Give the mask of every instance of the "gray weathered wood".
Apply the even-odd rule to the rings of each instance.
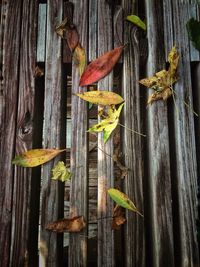
[[[98,9],[97,10],[98,2],[99,1],[95,1],[91,0],[89,2],[89,41],[89,48],[88,53],[89,57],[88,60],[90,61],[94,60],[97,56],[97,46],[98,48],[97,39],[97,29],[98,19],[97,15]]]
[[[38,17],[38,26],[37,43],[37,62],[44,62],[45,60],[45,55],[46,37],[46,25],[47,17],[46,19],[47,13],[47,5],[45,4],[39,4]]]
[[[189,266],[199,266],[199,256],[196,232],[197,204],[197,167],[195,149],[195,143],[194,128],[193,113],[185,105],[183,101],[187,102],[192,109],[192,93],[190,59],[188,37],[185,28],[185,23],[188,19],[188,10],[189,6],[185,4],[181,4],[180,1],[174,1],[172,7],[171,20],[173,21],[174,29],[174,41],[177,45],[180,56],[179,73],[180,79],[175,85],[175,90],[177,93],[176,102],[178,113],[174,110],[174,130],[175,138],[174,142],[175,148],[175,162],[177,163],[174,167],[174,172],[173,176],[174,181],[173,185],[176,198],[177,211],[178,215],[176,219],[177,220],[174,231],[175,235],[174,241],[174,245],[176,249],[176,255],[175,260],[176,266],[180,266],[184,267]],[[172,45],[170,41],[169,45]]]
[[[174,266],[174,256],[173,233],[172,204],[171,187],[170,158],[169,157],[169,136],[168,127],[167,106],[167,102],[161,101],[157,101],[148,107],[148,129],[147,133],[148,149],[148,170],[144,175],[148,175],[148,181],[146,185],[148,194],[146,198],[148,205],[146,216],[146,220],[147,230],[150,235],[150,243],[147,245],[151,248],[152,266],[156,267],[163,266],[170,267]],[[151,76],[156,72],[165,68],[164,36],[163,29],[163,6],[162,1],[146,1],[147,30],[149,54],[147,68],[147,75]],[[140,88],[143,90],[148,90],[145,88]],[[149,89],[149,94],[152,93]]]
[[[34,76],[36,56],[36,41],[37,36],[36,32],[37,20],[37,9],[38,5],[37,1],[29,1],[23,2],[21,31],[20,54],[20,61],[19,65],[20,67],[18,103],[15,146],[16,154],[20,154],[26,150],[31,149],[33,144],[33,130],[35,95],[35,81]],[[32,178],[37,183],[36,177],[33,177],[33,173],[32,169],[17,167],[16,166],[14,175],[13,184],[12,219],[12,234],[10,258],[10,266],[16,266],[25,265],[34,266],[37,262],[37,255],[35,252],[34,257],[30,255],[29,246],[29,236],[31,225],[37,224],[35,233],[37,233],[38,220],[38,216],[35,217],[36,221],[30,221],[30,210],[34,207],[30,207],[30,203],[32,191]],[[39,208],[39,194],[35,194],[35,207]],[[32,243],[32,247],[36,252],[37,248],[37,237],[34,243]]]
[[[72,94],[72,135],[71,158],[71,170],[72,176],[71,181],[70,204],[70,216],[83,215],[86,222],[88,222],[88,153],[88,137],[86,132],[88,128],[87,111],[87,103],[76,96]],[[75,233],[70,235],[69,250],[69,254],[68,261],[70,267],[81,266],[87,266],[87,244],[88,226],[86,225],[85,229],[79,234]],[[88,43],[87,45],[88,11],[88,4],[86,0],[82,0],[80,1],[74,0],[74,14],[73,19],[74,23],[77,27],[82,47],[87,51]],[[72,92],[73,94],[87,90],[78,86],[80,78],[79,69],[73,64],[72,73]]]
[[[63,118],[65,121],[65,114],[62,109],[63,104],[66,104],[63,93],[61,63],[61,39],[55,31],[55,27],[62,21],[63,6],[62,1],[58,1],[47,0],[47,22],[45,62],[45,89],[44,112],[43,143],[44,148],[65,148],[65,127],[63,127]],[[40,249],[40,259],[45,266],[60,266],[62,259],[62,237],[57,235],[56,233],[49,232],[45,229],[45,225],[48,223],[63,217],[63,185],[57,181],[51,180],[51,170],[60,157],[57,158],[49,162],[42,167],[41,207],[41,218]]]
[[[2,85],[0,93],[1,95],[1,101],[4,105],[1,108],[0,135],[0,211],[1,209],[0,222],[1,227],[0,236],[0,250],[1,266],[9,266],[9,260],[11,241],[11,229],[13,186],[13,174],[14,168],[11,162],[14,156],[15,150],[15,136],[16,126],[15,126],[17,110],[17,100],[19,77],[19,65],[20,45],[21,23],[21,11],[22,1],[12,2],[14,1],[7,1],[7,5],[4,1],[2,4],[2,12],[6,9],[4,25],[3,24],[4,37],[3,44],[2,73]]]
[[[136,36],[136,28],[133,30],[133,26],[124,22],[124,42],[129,44],[124,52],[123,65],[123,82],[122,91],[125,102],[124,111],[124,125],[130,129],[133,129],[138,132],[143,132],[142,125],[142,119],[140,110],[141,106],[140,100],[141,98],[140,90],[138,81],[139,79],[139,59],[140,57],[138,40]],[[127,177],[125,177],[125,192],[134,203],[140,212],[144,215],[144,194],[143,190],[144,172],[144,157],[142,153],[143,147],[144,137],[134,134],[125,128],[123,131],[124,138],[122,147],[125,158],[125,166],[129,169]],[[127,222],[125,226],[125,258],[126,266],[145,266],[145,256],[144,219],[136,214],[128,211],[126,215]],[[124,15],[125,16],[132,14],[136,14],[135,6],[132,3],[132,1],[123,1]]]
[[[98,200],[98,267],[115,266],[114,259],[114,233],[111,228],[111,223],[110,218],[112,215],[113,202],[109,197],[107,191],[110,187],[114,187],[114,183],[113,162],[112,158],[107,155],[113,155],[113,141],[110,137],[106,144],[103,143],[103,138],[102,134],[98,134]],[[113,48],[113,42],[112,38],[113,34],[112,29],[112,23],[111,10],[107,3],[103,0],[98,2],[98,57]],[[111,73],[103,79],[98,82],[98,89],[112,91],[113,83],[113,74]]]

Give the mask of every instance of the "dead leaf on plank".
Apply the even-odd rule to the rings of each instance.
[[[126,221],[124,209],[118,205],[116,205],[113,211],[112,229],[115,230],[119,230],[121,225],[123,225]]]
[[[61,219],[57,221],[49,223],[45,226],[45,229],[51,231],[59,233],[68,232],[80,232],[86,225],[86,223],[83,216],[78,216],[71,218],[67,218]]]

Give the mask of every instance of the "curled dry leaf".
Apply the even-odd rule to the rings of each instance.
[[[86,225],[86,223],[83,216],[75,216],[77,217],[70,218],[66,218],[53,222],[50,223],[45,226],[45,229],[48,230],[59,233],[68,232],[80,232]]]
[[[79,42],[79,37],[78,32],[75,25],[70,22],[67,17],[61,22],[62,23],[58,25],[55,30],[56,32],[61,38],[66,39],[68,46],[72,53],[78,44]]]
[[[63,161],[58,161],[57,163],[52,170],[52,175],[51,179],[55,180],[59,180],[63,182],[70,180],[71,176],[71,173],[70,172],[65,165]]]
[[[73,57],[75,66],[78,67],[80,75],[82,75],[83,72],[85,68],[86,64],[86,56],[85,51],[80,44],[78,44],[75,49],[74,52]]]
[[[71,24],[69,27],[68,26],[64,35],[64,39],[66,39],[68,46],[71,51],[72,52],[73,52],[75,48],[76,48],[79,43],[79,37],[78,32],[75,25]]]
[[[122,225],[126,222],[125,213],[123,209],[123,208],[118,205],[116,205],[113,211],[112,229],[115,230],[119,230],[121,225]]]
[[[85,100],[91,103],[103,106],[108,105],[114,105],[122,103],[124,100],[121,96],[113,92],[105,91],[100,91],[96,90],[98,91],[91,91],[75,94],[78,96],[84,100]]]
[[[127,195],[117,189],[113,188],[109,188],[111,189],[108,189],[108,193],[111,198],[120,206],[124,208],[128,209],[137,213],[141,216],[143,217],[143,215],[139,212],[134,204],[129,198]]]
[[[106,53],[90,63],[86,68],[84,72],[81,77],[80,82],[80,86],[86,86],[98,81],[104,77],[111,72],[111,71],[119,59],[125,46],[120,46]]]
[[[148,99],[148,100],[147,104],[151,104],[152,102],[160,99],[167,100],[172,94],[172,85],[177,81],[177,77],[176,73],[179,60],[179,56],[176,47],[174,46],[171,50],[168,57],[168,62],[169,60],[170,65],[168,70],[162,70],[156,73],[154,76],[140,80],[139,83],[143,84],[145,86],[154,90],[155,91]]]
[[[124,105],[124,103],[122,103],[117,110],[115,107],[109,107],[107,116],[99,123],[92,126],[88,131],[91,132],[102,132],[103,130],[103,139],[105,144],[109,138],[111,134],[117,126],[119,121],[119,117],[122,109]]]
[[[117,166],[120,170],[121,172],[121,177],[119,178],[123,179],[126,175],[127,177],[128,172],[128,168],[122,164],[120,160],[119,159],[119,154],[113,154],[112,158],[114,162],[115,162]]]
[[[18,155],[13,159],[12,163],[23,167],[33,167],[38,166],[49,161],[55,157],[62,152],[66,150],[66,149],[35,149],[27,151],[20,155]]]
[[[34,76],[37,77],[42,77],[44,74],[44,69],[38,66],[35,67]]]

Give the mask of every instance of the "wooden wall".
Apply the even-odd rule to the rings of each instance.
[[[188,40],[185,24],[192,17],[199,19],[200,11],[198,0],[145,0],[141,1],[131,0],[112,1],[100,0],[72,0],[71,2],[59,0],[36,1],[26,0],[1,0],[0,53],[0,212],[0,266],[46,266],[50,267],[63,266],[73,266],[180,267],[199,267],[199,246],[197,237],[198,201],[197,197],[200,169],[200,145],[199,141],[200,121],[183,102],[187,102],[200,115],[200,71],[199,54]],[[90,135],[86,132],[89,125],[97,120],[97,111],[94,107],[89,111],[87,104],[73,94],[88,89],[79,87],[79,71],[75,66],[69,49],[56,33],[55,28],[66,16],[71,17],[78,30],[81,44],[87,53],[87,63],[122,43],[129,43],[115,69],[106,77],[93,86],[100,90],[116,91],[124,97],[125,103],[121,121],[127,128],[118,129],[117,134],[108,141],[106,145],[102,143],[102,135]],[[169,50],[176,44],[180,55],[179,74],[180,78],[174,88],[177,94],[175,107],[172,97],[167,102],[159,101],[146,108],[146,100],[151,91],[139,85],[138,80],[165,68]],[[55,159],[41,167],[31,169],[13,166],[11,162],[15,155],[32,148],[67,148],[67,155]],[[107,194],[108,187],[117,187],[126,193],[144,215],[144,219],[133,212],[126,211],[126,224],[117,231],[111,230],[111,217],[114,203]],[[88,226],[81,232],[74,234],[57,234],[45,230],[45,225],[60,218],[83,214]],[[52,168],[59,159],[65,160],[71,165],[72,180],[65,184],[50,179]],[[123,163],[130,169],[125,179],[120,179],[118,170],[111,157],[116,146],[121,148]],[[131,14],[137,14],[147,22],[147,35],[129,24],[124,18]],[[134,134],[127,129],[133,129],[146,134],[146,138]],[[44,75],[39,77],[35,72],[36,66],[43,68]]]

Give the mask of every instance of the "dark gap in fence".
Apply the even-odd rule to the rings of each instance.
[[[178,190],[178,184],[176,170],[177,163],[176,156],[176,150],[175,133],[174,116],[178,116],[178,115],[173,98],[172,97],[167,100],[168,102],[168,123],[169,127],[168,128],[169,132],[170,160],[171,181],[172,195],[172,211],[173,217],[172,215],[173,223],[173,232],[174,252],[174,256],[175,266],[179,266],[180,263],[179,260],[181,256],[180,251],[181,251],[180,242],[180,235],[179,214],[179,204],[177,188]]]
[[[32,169],[31,193],[30,206],[31,207],[30,212],[30,218],[29,237],[28,250],[29,252],[30,266],[33,267],[38,265],[38,238],[39,216],[40,195],[41,173],[41,167],[37,167]],[[33,119],[34,117],[33,126],[33,148],[42,148],[42,137],[43,121],[44,99],[44,75],[35,78],[35,91],[34,108],[34,112]],[[44,63],[37,63],[37,66],[42,70],[44,70]]]
[[[200,121],[200,84],[199,80],[200,72],[200,63],[198,62],[192,62],[191,65],[192,86],[193,90],[193,104],[194,110],[198,113],[199,117],[194,116],[195,135],[196,147],[197,167],[198,181],[197,179],[198,185],[198,210],[197,227],[197,235],[199,246],[200,244],[200,143],[199,139],[200,127],[199,119]],[[200,251],[200,245],[199,247],[199,253]]]
[[[47,4],[47,0],[39,0],[39,4]]]

